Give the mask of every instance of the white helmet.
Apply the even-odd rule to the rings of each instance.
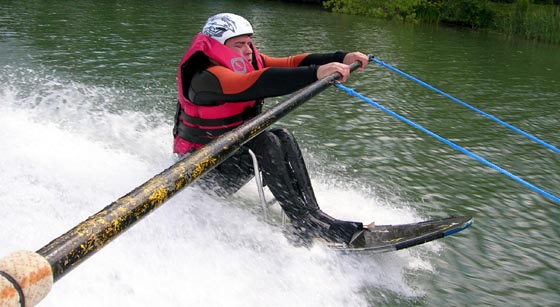
[[[253,29],[250,23],[244,18],[238,15],[230,13],[222,13],[213,16],[209,18],[203,27],[202,32],[204,34],[219,41],[221,44],[225,44],[226,40],[230,38],[242,35],[253,35]]]

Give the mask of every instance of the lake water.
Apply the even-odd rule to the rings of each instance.
[[[455,236],[399,252],[376,255],[341,256],[319,245],[309,249],[294,247],[283,236],[281,227],[263,222],[255,186],[249,185],[229,200],[218,200],[190,187],[57,282],[40,306],[430,306],[557,306],[560,299],[560,205],[449,146],[342,91],[332,87],[303,105],[276,124],[291,129],[301,143],[321,208],[338,217],[378,223],[404,223],[453,215],[473,215],[474,226]],[[395,23],[325,12],[314,7],[270,1],[109,1],[2,1],[0,9],[0,258],[18,249],[35,251],[172,164],[171,135],[176,98],[175,75],[180,58],[208,16],[227,11],[241,14],[251,21],[256,31],[254,39],[262,53],[279,56],[308,52],[361,51],[370,54],[494,116],[553,145],[560,148],[560,47],[460,29]],[[374,63],[363,72],[354,74],[345,85],[553,195],[560,196],[560,156],[489,119]],[[268,106],[280,102],[282,98],[267,99]]]

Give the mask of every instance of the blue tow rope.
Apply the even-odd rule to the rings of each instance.
[[[507,171],[483,158],[456,144],[448,140],[412,121],[398,114],[376,102],[337,82],[335,86],[353,96],[361,99],[371,105],[396,118],[424,132],[442,142],[482,163],[496,170],[527,187],[544,196],[560,204],[560,198],[535,186],[532,184]]]
[[[534,136],[491,115],[486,113],[481,110],[477,108],[434,87],[404,72],[373,57],[370,57],[370,61],[372,61],[397,73],[411,80],[452,100],[482,115],[512,130],[530,139],[539,144],[540,144],[557,153],[560,153],[560,149],[559,149],[548,143]]]

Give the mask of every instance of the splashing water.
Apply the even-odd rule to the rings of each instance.
[[[378,255],[341,255],[317,245],[310,249],[292,246],[283,235],[281,226],[264,222],[259,212],[256,188],[250,184],[228,200],[216,199],[193,187],[185,189],[158,210],[58,281],[40,306],[151,306],[155,305],[254,306],[366,306],[386,291],[413,301],[423,296],[424,291],[410,284],[407,277],[417,271],[430,273],[434,271],[426,256],[438,251],[437,242],[409,251]],[[93,87],[68,81],[54,75],[22,68],[5,67],[1,69],[0,108],[0,205],[3,212],[0,216],[0,256],[19,250],[37,250],[173,163],[170,132],[172,127],[162,114],[146,114],[119,108],[118,102],[135,95],[122,89]],[[421,218],[409,208],[397,208],[361,189],[345,185],[338,180],[321,180],[321,175],[313,174],[317,198],[325,211],[338,218],[359,220],[368,223],[374,218],[377,224],[412,222]]]

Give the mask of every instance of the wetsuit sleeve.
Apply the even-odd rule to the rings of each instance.
[[[317,69],[317,65],[311,65],[291,68],[281,67],[271,67],[244,74],[239,74],[234,72],[227,68],[220,66],[213,66],[193,76],[188,93],[189,100],[198,105],[218,105],[225,102],[242,102],[289,94],[302,88],[316,81]]]
[[[316,53],[311,54],[307,53],[297,55],[288,57],[278,58],[268,56],[264,54],[261,54],[264,62],[265,67],[299,67],[313,65],[320,65],[327,64],[333,62],[338,62],[342,63],[347,53],[338,51],[340,52],[322,54]]]

